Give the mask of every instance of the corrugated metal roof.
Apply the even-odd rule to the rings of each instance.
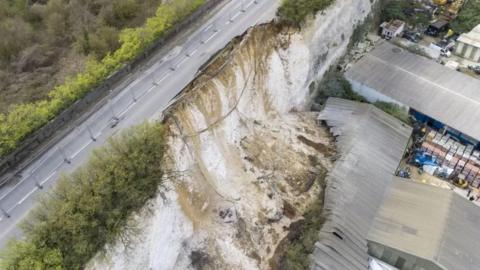
[[[326,221],[320,232],[320,238],[314,251],[312,268],[322,270],[326,269],[333,270],[368,269],[367,243],[366,238],[384,194],[386,188],[390,183],[393,175],[399,163],[411,132],[411,128],[394,118],[371,105],[340,99],[330,98],[327,102],[325,109],[319,114],[319,119],[326,121],[331,131],[335,135],[340,156],[327,178],[324,209]]]
[[[475,205],[451,190],[439,188],[395,177],[391,187],[386,193],[385,198],[379,210],[367,239],[393,248],[434,262],[447,269],[479,269],[480,255],[480,237],[478,227],[480,223],[480,209]]]
[[[369,87],[403,104],[432,117],[480,141],[480,126],[477,121],[480,117],[480,81],[425,58],[411,53],[382,40],[374,50],[364,56],[346,72],[345,76],[349,80]]]

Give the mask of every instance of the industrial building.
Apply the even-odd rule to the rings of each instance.
[[[461,34],[457,40],[456,45],[455,54],[469,60],[474,61],[480,63],[480,24],[471,31],[467,33]]]
[[[479,269],[477,264],[480,260],[480,235],[477,227],[480,222],[480,212],[475,205],[451,191],[413,182],[395,177],[394,174],[407,146],[412,129],[395,118],[368,104],[334,98],[329,98],[318,119],[328,125],[337,142],[337,146],[341,157],[327,177],[324,202],[324,212],[325,222],[320,231],[313,255],[312,269],[321,270],[343,269],[356,270],[366,270],[379,263],[392,267],[375,269],[434,270]]]
[[[479,269],[480,253],[480,238],[478,234],[478,224],[480,224],[480,212],[478,207],[453,191],[395,177],[377,213],[367,239],[370,254],[375,257],[401,270],[434,270],[457,269]]]
[[[324,202],[325,222],[320,232],[319,239],[315,246],[312,269],[322,270],[369,269],[368,243],[366,238],[371,227],[386,190],[392,181],[393,176],[402,157],[411,133],[411,129],[397,119],[370,105],[346,100],[329,98],[325,108],[319,115],[319,120],[326,122],[336,139],[336,144],[341,158],[337,160],[334,169],[328,174]]]
[[[425,123],[437,129],[443,129],[447,133],[465,143],[477,145],[480,140],[480,126],[477,121],[480,117],[480,81],[474,78],[453,70],[431,60],[409,52],[385,41],[380,41],[376,48],[364,56],[346,71],[345,76],[352,85],[354,90],[372,102],[379,101],[392,102],[404,107],[409,110],[417,120]]]

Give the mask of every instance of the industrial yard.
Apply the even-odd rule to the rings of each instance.
[[[471,17],[479,12],[480,5],[477,1],[455,0],[439,0],[399,1],[393,0],[388,3],[383,17],[385,21],[380,25],[379,34],[386,39],[392,39],[392,43],[432,59],[450,68],[464,73],[474,77],[480,77],[480,31],[479,20]]]

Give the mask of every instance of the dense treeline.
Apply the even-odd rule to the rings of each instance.
[[[319,11],[324,9],[334,2],[334,0],[283,0],[282,4],[279,9],[278,12],[279,17],[284,21],[297,25],[298,25],[304,21],[306,17],[310,15],[315,15]]]
[[[25,137],[45,124],[64,109],[83,96],[121,66],[135,57],[172,27],[176,23],[199,7],[206,0],[175,0],[159,6],[155,15],[147,20],[144,26],[135,28],[126,28],[119,33],[119,48],[111,53],[107,53],[102,59],[90,58],[82,72],[73,77],[66,79],[65,83],[55,87],[48,95],[47,99],[35,102],[16,105],[6,114],[0,114],[0,157],[12,151]],[[81,47],[90,48],[81,41]],[[49,0],[53,2],[62,0]]]
[[[159,124],[144,124],[128,131],[116,139],[111,139],[107,146],[94,152],[88,164],[74,172],[71,176],[66,176],[61,179],[57,186],[49,195],[44,197],[23,226],[26,239],[10,242],[2,257],[1,269],[9,270],[56,269],[80,269],[100,250],[108,243],[113,243],[124,231],[128,216],[143,206],[147,201],[155,196],[159,186],[162,182],[163,173],[161,163],[164,152],[164,134],[163,127]]]

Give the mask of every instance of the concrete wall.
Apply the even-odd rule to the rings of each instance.
[[[0,159],[0,186],[6,183],[14,177],[20,171],[32,161],[38,157],[47,150],[50,146],[75,127],[72,123],[80,119],[88,110],[92,109],[94,105],[100,106],[107,101],[101,99],[109,94],[111,89],[121,82],[124,77],[138,67],[142,65],[167,42],[184,28],[189,26],[210,10],[225,0],[210,0],[183,21],[178,24],[165,35],[148,48],[135,59],[110,76],[100,85],[91,91],[81,99],[76,102],[43,127],[33,133],[20,143],[15,151]],[[56,140],[51,140],[56,136]]]
[[[389,247],[384,246],[380,244],[372,242],[368,242],[368,251],[371,256],[376,258],[391,265],[396,267],[401,270],[445,270],[432,262],[412,255]]]

